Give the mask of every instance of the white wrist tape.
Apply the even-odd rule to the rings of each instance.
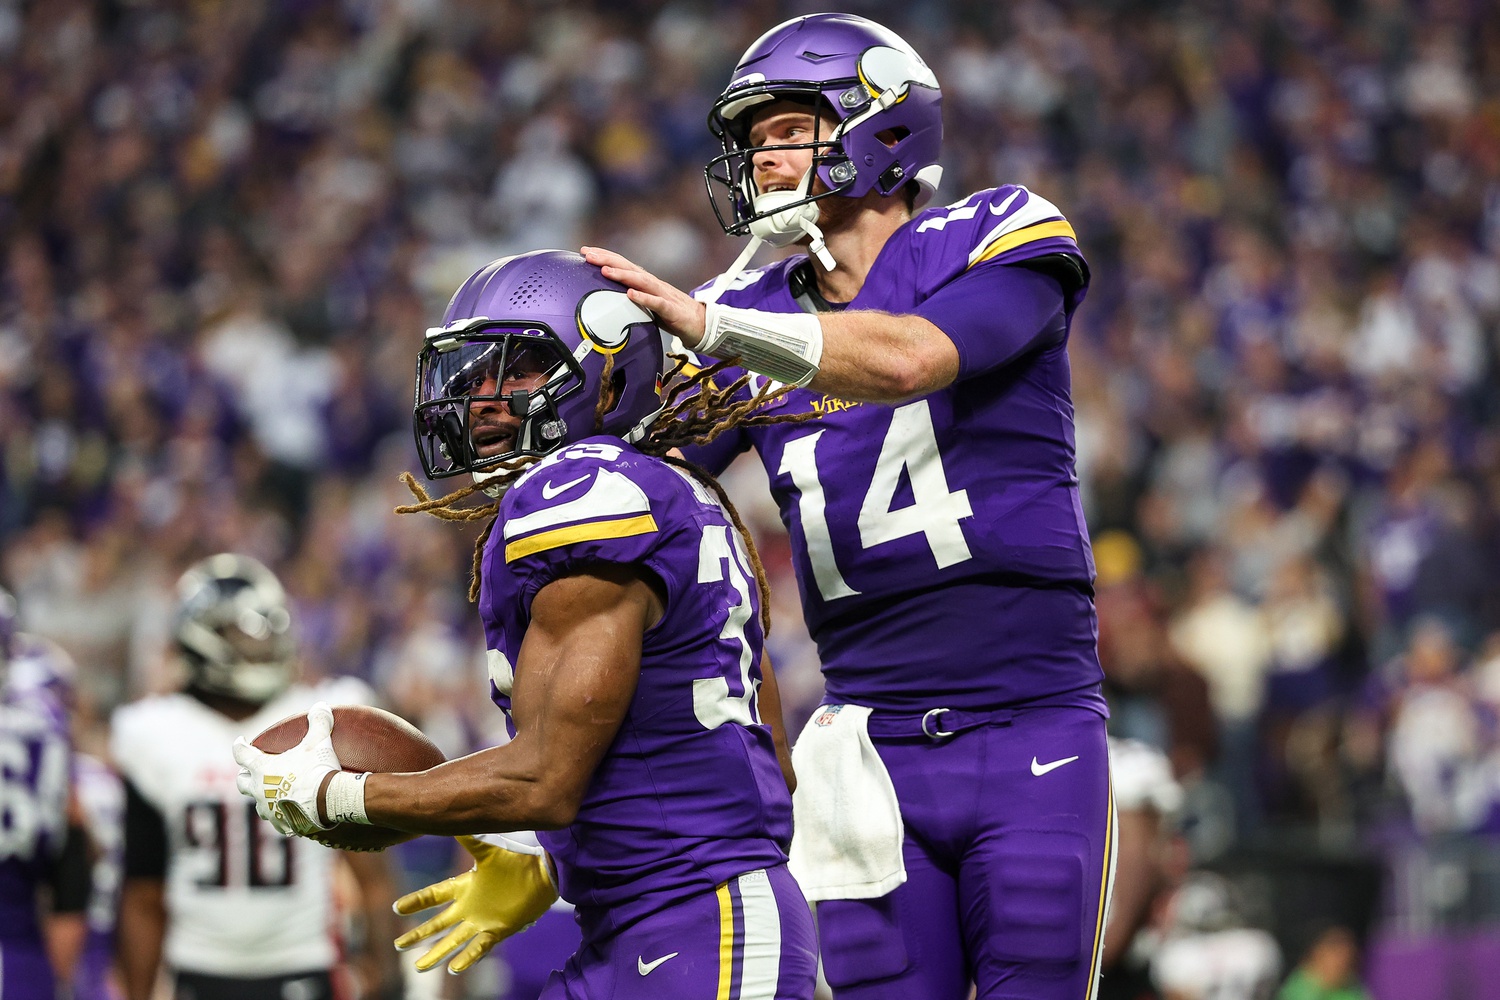
[[[365,784],[368,774],[340,771],[335,773],[326,789],[324,809],[329,825],[347,822],[370,825],[365,808]]]
[[[710,302],[706,308],[705,335],[695,350],[717,358],[738,357],[744,367],[783,383],[800,387],[808,384],[818,372],[823,350],[823,334],[818,316],[805,313],[777,313],[730,307]]]

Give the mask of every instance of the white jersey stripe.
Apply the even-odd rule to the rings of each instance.
[[[744,928],[743,963],[739,995],[742,1000],[776,1000],[781,957],[781,918],[773,887],[765,870],[761,869],[740,876],[738,880]]]

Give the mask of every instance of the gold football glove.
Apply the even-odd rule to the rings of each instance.
[[[397,914],[408,915],[444,903],[450,904],[445,910],[394,940],[397,950],[405,950],[443,931],[450,931],[415,961],[418,971],[429,971],[458,949],[448,966],[449,973],[462,973],[503,939],[533,924],[558,897],[545,851],[501,837],[483,840],[466,835],[456,838],[476,860],[473,869],[399,898],[393,906]]]

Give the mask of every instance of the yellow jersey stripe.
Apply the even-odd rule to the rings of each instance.
[[[1097,993],[1105,920],[1111,879],[1110,875],[1113,862],[1112,853],[1115,835],[1114,826],[1116,816],[1112,782],[1110,784],[1104,847],[1104,862],[1102,868],[1095,937],[1090,967],[1093,971],[1089,981],[1090,985],[1086,995],[1089,1000],[1093,1000]]]
[[[1051,237],[1066,237],[1076,241],[1075,231],[1065,219],[1033,224],[1000,237],[980,254],[970,266],[993,258],[1013,248],[1038,240]]]
[[[719,976],[716,1000],[730,1000],[733,971],[733,947],[735,935],[733,909],[728,882],[718,887],[716,891],[718,902],[720,923]]]
[[[523,557],[557,547],[580,542],[625,537],[656,532],[658,527],[652,516],[649,513],[629,518],[588,522],[543,532],[508,543],[505,549],[505,558],[507,563]]]

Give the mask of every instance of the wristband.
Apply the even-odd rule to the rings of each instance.
[[[774,313],[708,303],[706,307],[705,333],[696,350],[717,358],[737,358],[744,367],[785,384],[801,387],[807,385],[817,374],[823,350],[823,335],[819,317],[804,313]]]
[[[368,774],[339,771],[334,774],[326,789],[324,808],[330,826],[346,822],[370,825],[365,806],[365,784]]]

